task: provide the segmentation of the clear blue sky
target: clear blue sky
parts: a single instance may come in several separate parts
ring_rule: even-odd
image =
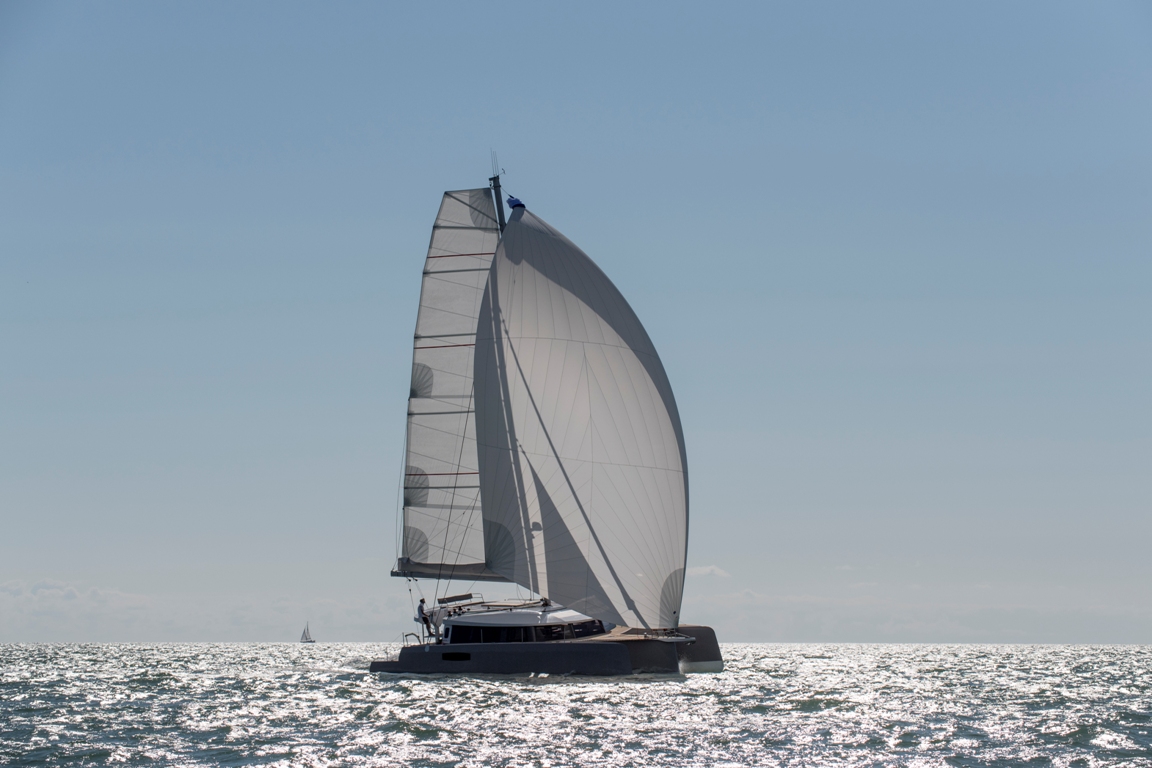
[[[292,640],[308,619],[318,639],[390,640],[411,627],[404,582],[389,579],[411,342],[423,255],[441,191],[485,184],[491,149],[498,150],[507,188],[593,256],[632,302],[662,354],[683,413],[692,481],[687,620],[714,623],[724,640],[1152,642],[1152,7],[1145,3],[387,4],[383,3],[1,3],[0,21],[0,640]]]

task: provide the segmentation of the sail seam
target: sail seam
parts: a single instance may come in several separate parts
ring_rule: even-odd
[[[641,445],[637,428],[626,407],[624,407],[624,412],[620,418],[608,419],[607,428],[615,430],[618,439],[625,428],[632,434],[633,445]],[[650,547],[644,547],[645,560],[649,571],[658,571],[660,570],[652,560],[652,554],[659,558],[662,554],[665,560],[670,553],[661,545],[668,543],[654,536],[650,526],[648,532],[648,538],[658,543],[662,552],[652,552]],[[617,360],[610,360],[608,354],[603,355],[605,366],[618,400],[622,390],[614,362],[620,362],[618,351],[615,356]],[[643,419],[642,424],[645,437],[650,448],[654,447],[656,444],[650,431],[647,419]],[[595,376],[595,382],[607,407],[609,399],[604,384]],[[636,503],[640,500],[638,490],[629,482],[625,488]],[[642,488],[650,509],[654,508],[651,497],[646,486]],[[621,497],[623,496],[622,489],[609,477],[609,481]],[[629,372],[625,365],[624,376],[630,380]],[[618,406],[623,406],[623,402],[617,402]],[[632,389],[638,389],[634,385]]]
[[[537,417],[541,429],[554,455],[575,502],[592,536],[609,571],[621,592],[627,606],[647,628],[648,625],[640,614],[634,601],[620,579],[615,569],[607,555],[606,550],[592,527],[590,518],[583,506],[553,444],[551,436],[545,426],[540,412],[528,383],[527,378],[519,361],[515,348],[511,343],[511,338],[505,326],[504,330],[505,338],[509,339],[508,349],[511,353],[530,403]],[[523,450],[518,442],[516,450]]]

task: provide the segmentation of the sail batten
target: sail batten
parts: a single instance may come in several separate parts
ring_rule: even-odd
[[[482,563],[466,563],[451,565],[440,563],[423,563],[401,558],[391,573],[394,577],[417,578],[450,579],[468,581],[486,581],[507,582],[507,578],[490,570]]]

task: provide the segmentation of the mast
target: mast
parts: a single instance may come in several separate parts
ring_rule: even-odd
[[[501,232],[504,231],[506,222],[501,190],[500,179],[499,173],[489,179],[491,187],[494,192],[496,202],[498,217],[498,223]]]

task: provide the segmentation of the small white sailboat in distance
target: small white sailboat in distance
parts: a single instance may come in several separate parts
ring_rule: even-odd
[[[306,622],[306,626],[302,634],[299,643],[314,643],[316,642],[311,636],[308,624]]]

